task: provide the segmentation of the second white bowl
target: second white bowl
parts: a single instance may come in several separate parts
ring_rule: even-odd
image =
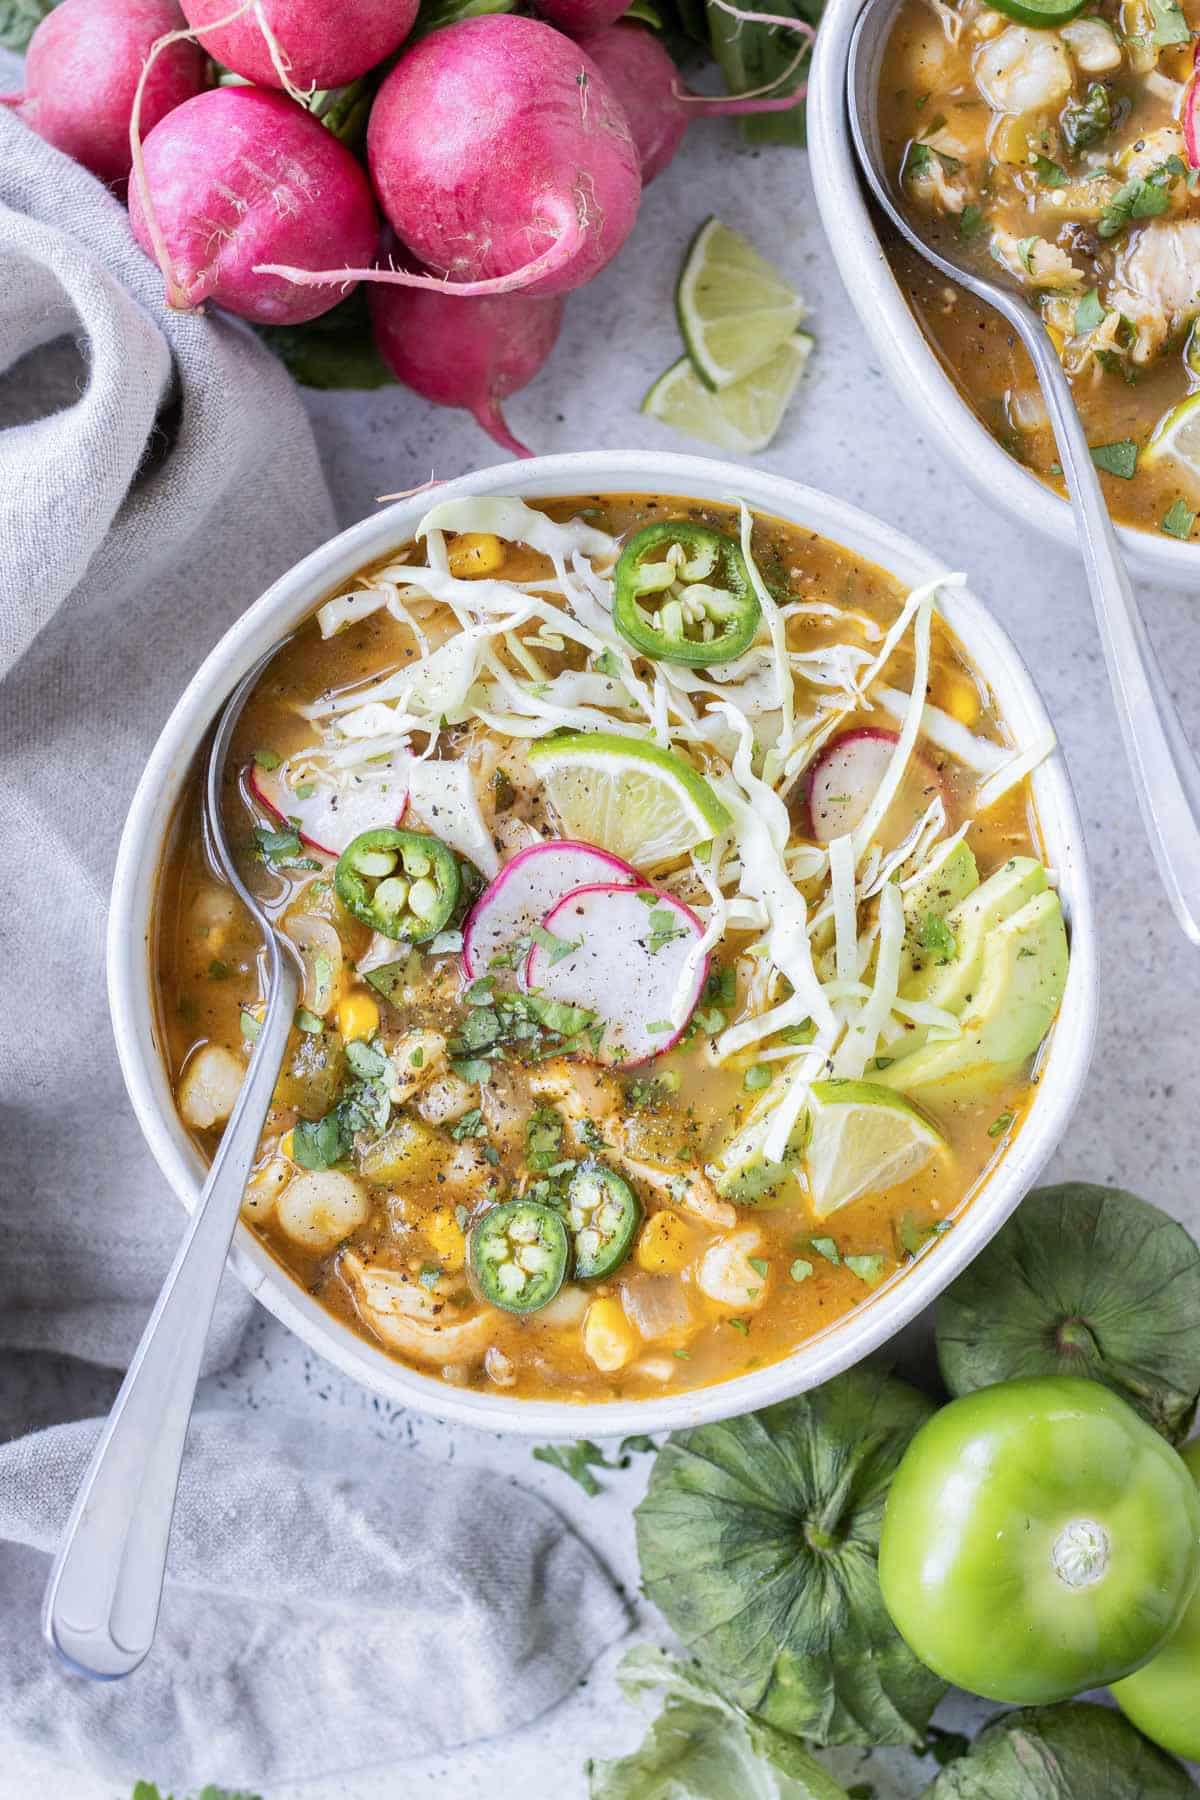
[[[964,400],[940,362],[911,309],[885,255],[861,186],[847,119],[846,72],[851,36],[865,0],[828,0],[818,34],[807,98],[807,133],[815,195],[827,238],[852,304],[893,384],[946,457],[986,500],[1070,550],[1078,546],[1075,522],[1070,505],[1003,450]],[[1132,571],[1178,590],[1200,592],[1200,547],[1125,525],[1116,528]]]

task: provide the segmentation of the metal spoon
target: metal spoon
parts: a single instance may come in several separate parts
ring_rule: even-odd
[[[221,810],[222,779],[232,735],[247,698],[277,646],[238,685],[224,708],[209,752],[206,771],[205,826],[219,870],[256,922],[266,947],[269,979],[268,1003],[243,1084],[188,1227],[86,1471],[50,1575],[43,1610],[43,1631],[49,1643],[75,1672],[99,1680],[114,1680],[136,1670],[149,1651],[155,1634],[180,1467],[205,1341],[236,1220],[299,1002],[302,979],[299,958],[240,878],[226,839]]]
[[[883,57],[896,8],[896,0],[867,0],[855,29],[847,61],[847,100],[850,130],[860,167],[879,206],[904,240],[939,272],[1000,313],[1020,337],[1031,358],[1048,411],[1077,522],[1081,548],[1122,735],[1141,814],[1164,888],[1179,924],[1192,942],[1200,945],[1200,768],[1188,743],[1134,597],[1068,381],[1046,329],[1021,286],[998,265],[989,279],[959,260],[948,257],[917,234],[906,215],[889,171],[878,130],[878,100]]]

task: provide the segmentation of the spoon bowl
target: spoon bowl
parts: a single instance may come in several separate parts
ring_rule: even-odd
[[[115,1680],[137,1669],[153,1645],[179,1474],[205,1342],[238,1214],[282,1062],[302,987],[300,959],[241,877],[226,835],[221,802],[230,743],[246,701],[277,645],[244,676],[225,704],[207,755],[205,833],[214,864],[259,926],[267,956],[268,1002],[248,1067],[195,1210],[83,1478],[50,1574],[42,1616],[45,1639],[73,1672],[98,1680]]]
[[[1162,884],[1179,925],[1191,942],[1200,946],[1200,767],[1185,735],[1137,604],[1068,380],[1043,321],[1016,278],[999,266],[986,276],[964,260],[949,257],[912,225],[889,170],[878,130],[878,100],[882,62],[899,0],[867,0],[853,29],[847,58],[845,94],[851,138],[863,178],[892,228],[930,265],[1002,315],[1021,339],[1031,359],[1045,401],[1076,520],[1080,544],[1121,732],[1140,810]]]

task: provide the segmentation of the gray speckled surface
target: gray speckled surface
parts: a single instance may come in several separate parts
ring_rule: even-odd
[[[649,192],[635,236],[614,267],[570,303],[564,336],[546,372],[508,408],[514,430],[538,450],[689,447],[637,413],[642,392],[679,350],[670,297],[679,258],[694,228],[713,210],[743,229],[805,292],[818,345],[807,381],[766,464],[776,471],[824,487],[897,524],[969,575],[1015,637],[1040,682],[1069,757],[1089,840],[1101,940],[1102,1008],[1096,1059],[1084,1098],[1049,1174],[1123,1183],[1155,1200],[1200,1231],[1200,1089],[1194,1045],[1200,1023],[1200,957],[1180,936],[1161,897],[1136,818],[1080,569],[1075,560],[991,513],[924,442],[873,362],[818,228],[803,153],[745,150],[729,126],[700,122],[683,156]],[[591,1537],[630,1589],[637,1583],[628,1510],[645,1481],[644,1459],[589,1501],[561,1475],[532,1462],[528,1447],[395,1411],[321,1364],[265,1314],[257,1313],[236,1367],[206,1384],[204,1403],[250,1411],[286,1410],[309,1418],[315,1434],[333,1411],[394,1457],[399,1505],[406,1454],[485,1463],[510,1471],[554,1500]],[[571,1703],[517,1737],[448,1758],[273,1790],[264,1800],[451,1800],[515,1794],[582,1800],[584,1758],[630,1747],[642,1728],[614,1694],[610,1656]],[[400,390],[361,395],[314,394],[309,405],[343,522],[356,520],[384,493],[491,463],[491,446],[465,415],[437,412]],[[1152,629],[1193,737],[1200,741],[1196,601],[1160,591],[1147,598]],[[109,1786],[84,1783],[38,1762],[0,1770],[0,1800],[24,1800],[36,1790],[74,1800],[117,1800]],[[68,1387],[42,1381],[3,1399],[3,1424],[58,1418]],[[930,1777],[906,1757],[876,1771],[880,1800],[915,1794]],[[96,1376],[89,1404],[102,1409],[111,1384]],[[953,1724],[963,1703],[951,1702],[940,1717]]]

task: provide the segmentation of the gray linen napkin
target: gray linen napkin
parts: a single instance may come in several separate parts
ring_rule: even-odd
[[[3,1731],[119,1779],[152,1774],[159,1783],[261,1785],[396,1759],[400,1794],[405,1756],[508,1731],[540,1713],[581,1677],[598,1650],[625,1630],[624,1607],[592,1558],[545,1501],[484,1470],[430,1466],[409,1450],[385,1459],[338,1431],[322,1442],[323,1463],[314,1468],[310,1431],[265,1440],[259,1421],[208,1413],[195,1420],[175,1530],[158,1645],[146,1665],[123,1684],[83,1684],[59,1675],[29,1632],[0,1651]],[[3,1561],[5,1612],[35,1616],[50,1546],[93,1441],[95,1421],[30,1437],[0,1452],[0,1535],[11,1540]]]
[[[123,1094],[108,1025],[102,962],[106,899],[121,821],[146,754],[188,675],[229,623],[274,577],[333,530],[333,515],[301,404],[281,367],[234,321],[165,313],[157,273],[132,242],[123,209],[90,177],[0,109],[0,931],[5,1002],[0,1011],[0,1433],[24,1429],[20,1396],[38,1384],[37,1360],[65,1397],[96,1382],[64,1378],[62,1355],[113,1368],[128,1361],[182,1228],[182,1216],[144,1148]],[[385,1459],[374,1440],[298,1445],[261,1419],[246,1427],[214,1415],[197,1422],[189,1449],[160,1641],[150,1662],[127,1682],[100,1689],[63,1675],[39,1645],[36,1612],[48,1562],[96,1426],[63,1425],[0,1449],[0,1741],[36,1743],[117,1777],[262,1783],[457,1743],[529,1720],[564,1692],[626,1622],[622,1604],[597,1560],[542,1501],[465,1467],[431,1470],[403,1451]],[[232,1356],[251,1302],[230,1278],[217,1310],[209,1367]],[[96,1405],[66,1398],[57,1417]]]

